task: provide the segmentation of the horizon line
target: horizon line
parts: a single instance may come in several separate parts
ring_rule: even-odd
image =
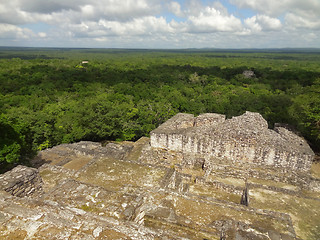
[[[199,48],[195,47],[183,48],[149,48],[129,47],[68,47],[48,46],[43,47],[29,46],[10,46],[0,45],[0,48],[28,48],[57,49],[108,49],[112,49],[139,50],[275,50],[292,49],[296,49],[300,50],[307,49],[319,49],[320,51],[320,47],[263,47],[259,48],[255,47],[251,48],[250,47],[240,48],[225,48],[205,47]]]

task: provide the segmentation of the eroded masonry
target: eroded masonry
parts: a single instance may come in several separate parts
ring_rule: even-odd
[[[202,155],[205,159],[205,165],[214,165],[217,159],[223,159],[231,164],[236,163],[248,165],[267,166],[289,169],[295,171],[310,171],[311,164],[314,157],[314,153],[305,140],[292,132],[282,127],[276,127],[274,130],[268,129],[268,122],[258,113],[246,112],[245,114],[226,120],[224,115],[216,114],[203,114],[197,117],[190,114],[178,114],[151,132],[151,146],[155,148],[161,148],[184,153],[194,158],[192,155]]]
[[[187,114],[178,114],[151,132],[150,138],[142,138],[136,142],[110,142],[105,145],[92,142],[82,142],[71,144],[65,144],[41,151],[32,162],[33,168],[19,166],[0,176],[0,239],[156,239],[216,239],[220,240],[235,239],[281,240],[320,239],[320,164],[313,161],[314,154],[304,139],[284,128],[269,129],[266,121],[257,113],[247,112],[243,115],[226,120],[224,115],[214,114],[204,114],[197,117]]]

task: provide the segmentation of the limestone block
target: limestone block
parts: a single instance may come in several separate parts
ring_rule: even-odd
[[[0,190],[4,190],[14,196],[23,197],[42,193],[42,185],[43,183],[38,170],[34,168],[30,168],[22,165],[19,165],[12,170],[0,175]]]
[[[179,152],[188,153],[192,153],[212,156],[218,158],[226,158],[234,161],[248,163],[263,166],[271,166],[283,168],[288,168],[294,171],[310,171],[311,164],[314,157],[314,153],[304,139],[293,132],[281,127],[276,127],[274,130],[268,129],[268,123],[259,113],[247,112],[242,115],[225,120],[225,116],[213,113],[205,114],[195,117],[189,114],[178,114],[161,125],[150,133],[151,139],[151,147],[166,149]]]

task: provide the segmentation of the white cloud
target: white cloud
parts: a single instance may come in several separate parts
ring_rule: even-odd
[[[77,1],[76,5],[74,1],[66,0],[54,0],[46,1],[44,4],[43,0],[16,0],[12,2],[23,11],[28,12],[34,13],[49,14],[55,12],[59,12],[63,10],[73,10],[78,11],[80,6],[86,2],[87,1],[81,0],[77,0]]]
[[[11,23],[15,24],[32,23],[44,18],[48,18],[48,16],[62,16],[66,19],[75,21],[81,19],[98,20],[102,18],[110,20],[126,21],[133,18],[142,16],[146,16],[160,12],[160,0],[128,0],[124,1],[108,0],[78,0],[76,3],[72,0],[52,0],[48,1],[44,4],[43,0],[16,0],[14,1],[6,1],[2,3],[0,1],[0,22]]]
[[[198,16],[191,16],[187,19],[190,23],[190,32],[215,32],[220,31],[222,32],[241,31],[242,25],[240,20],[232,15],[228,16],[221,13],[220,11],[210,7],[206,7],[203,11],[200,12]]]
[[[320,14],[320,0],[229,0],[230,3],[236,4],[238,8],[229,8],[220,0],[213,1],[191,0],[182,1],[174,0],[76,0],[49,0],[44,5],[44,0],[0,0],[0,45],[12,43],[7,39],[25,44],[34,43],[52,44],[61,46],[66,45],[76,47],[78,43],[82,46],[125,47],[242,47],[256,47],[279,43],[290,46],[306,43],[305,46],[319,46]],[[254,12],[254,16],[242,19],[241,9],[249,8]],[[305,36],[309,36],[306,40]]]
[[[320,11],[320,0],[267,0],[269,1],[263,0],[230,0],[231,3],[236,5],[242,8],[249,8],[264,14],[271,16],[278,16],[285,13],[290,12],[303,12],[307,11],[319,15]]]
[[[184,3],[185,9],[185,14],[188,16],[195,16],[199,14],[203,9],[204,7],[201,2],[200,0],[187,0],[185,4]]]
[[[177,2],[170,2],[168,5],[168,7],[169,11],[173,13],[175,15],[179,17],[184,17],[185,15],[181,9],[181,5]]]
[[[76,37],[93,37],[101,41],[104,37],[113,36],[126,36],[126,37],[142,35],[164,34],[174,32],[174,28],[170,26],[162,16],[158,18],[153,16],[146,16],[148,17],[136,18],[130,21],[124,22],[113,21],[102,19],[98,22],[90,21],[83,22],[79,24],[71,24],[66,26],[66,28],[72,31]]]
[[[80,7],[82,15],[83,16],[86,18],[90,18],[88,19],[94,18],[96,11],[95,6],[87,4],[88,5],[85,5]]]
[[[294,27],[300,28],[319,29],[320,19],[320,0],[267,0],[269,1],[261,0],[229,0],[234,4],[241,8],[249,8],[255,11],[257,11],[263,15],[275,17],[284,16],[286,21],[286,25],[289,27],[296,28]]]
[[[152,15],[159,12],[160,5],[159,5],[158,1],[136,0],[128,0],[124,1],[114,0],[103,0],[105,1],[100,1],[95,5],[97,14],[96,19],[101,19],[101,18],[109,20],[126,21],[131,20],[129,19],[140,17]]]
[[[48,35],[44,32],[39,32],[38,35],[40,38],[46,38],[47,36]]]
[[[300,28],[307,29],[320,30],[320,18],[311,18],[313,17],[306,18],[292,13],[288,13],[285,17],[286,24],[292,28]]]
[[[228,14],[228,10],[227,9],[221,2],[217,1],[215,2],[213,2],[212,6],[217,10],[219,10],[222,14],[226,15]]]
[[[268,16],[264,15],[257,15],[250,18],[248,18],[244,20],[245,24],[248,28],[254,32],[267,31],[273,31],[280,30],[282,26],[282,25],[280,20],[276,18],[272,18]]]
[[[34,37],[35,35],[30,29],[17,27],[17,26],[9,24],[4,24],[0,23],[0,34],[1,38],[10,39],[17,39],[15,38],[22,39],[27,39],[31,37]]]

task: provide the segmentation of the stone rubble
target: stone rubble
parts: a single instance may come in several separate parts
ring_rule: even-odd
[[[21,197],[36,195],[42,195],[42,185],[43,183],[38,170],[34,168],[31,168],[19,165],[12,170],[0,175],[0,190],[4,190],[14,196]]]

